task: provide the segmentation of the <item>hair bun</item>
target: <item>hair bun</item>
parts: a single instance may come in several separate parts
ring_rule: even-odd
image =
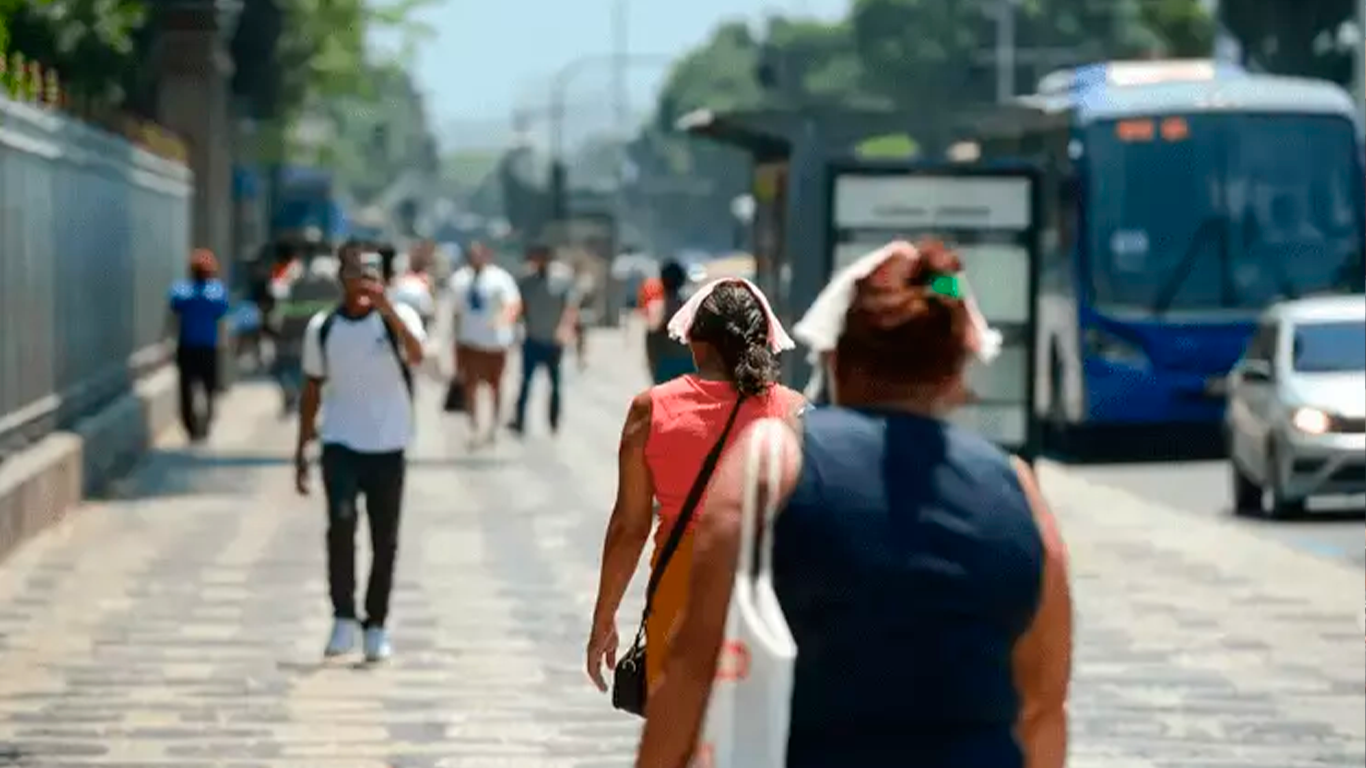
[[[940,240],[924,240],[917,244],[914,251],[894,254],[870,274],[857,283],[838,349],[841,356],[868,375],[891,381],[940,381],[960,371],[967,354],[966,341],[969,331],[969,320],[964,302],[933,292],[929,286],[936,277],[961,273],[960,258]]]

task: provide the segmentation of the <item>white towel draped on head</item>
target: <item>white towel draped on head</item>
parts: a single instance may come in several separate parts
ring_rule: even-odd
[[[814,361],[820,354],[834,350],[844,329],[845,321],[859,282],[873,273],[887,260],[896,256],[904,256],[917,261],[921,254],[910,242],[894,241],[862,257],[835,275],[818,296],[802,319],[794,327],[793,332],[797,339],[809,348]],[[964,273],[958,275],[963,293],[963,300],[973,328],[969,343],[971,349],[981,362],[990,363],[998,354],[1002,343],[1001,334],[990,327],[978,307]]]
[[[776,353],[794,348],[795,344],[778,319],[764,293],[750,281],[742,278],[720,278],[709,283],[694,293],[669,321],[667,328],[670,337],[680,343],[688,344],[690,332],[698,310],[701,305],[717,286],[729,282],[741,283],[753,294],[760,304],[768,320],[769,342],[770,349]]]

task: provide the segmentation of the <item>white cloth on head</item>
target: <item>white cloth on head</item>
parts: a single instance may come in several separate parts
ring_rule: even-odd
[[[798,340],[809,348],[813,363],[822,353],[834,351],[843,332],[847,314],[855,296],[858,283],[875,272],[885,262],[896,255],[906,255],[913,259],[920,258],[918,250],[907,241],[894,241],[860,258],[834,276],[818,296],[802,319],[794,326],[793,333]],[[972,350],[981,362],[989,363],[998,355],[1002,341],[1001,334],[990,327],[978,308],[965,275],[960,273],[958,277],[963,290],[963,300],[973,327]]]
[[[667,328],[670,337],[680,343],[687,344],[692,326],[699,308],[704,300],[721,284],[731,282],[743,284],[758,300],[768,320],[769,340],[770,349],[776,353],[793,349],[795,344],[778,319],[764,293],[750,281],[742,278],[720,278],[709,283],[694,293],[669,321]]]

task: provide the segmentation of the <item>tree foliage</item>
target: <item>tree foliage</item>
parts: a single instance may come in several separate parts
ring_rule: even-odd
[[[370,199],[409,170],[438,173],[439,161],[435,140],[431,134],[424,101],[407,71],[396,63],[376,64],[364,63],[358,75],[363,80],[351,94],[334,96],[323,103],[320,114],[332,127],[332,140],[317,146],[314,163],[334,169],[337,179],[361,199]]]
[[[995,48],[999,0],[852,0],[848,18],[833,23],[772,17],[757,30],[741,22],[722,23],[704,43],[677,61],[660,94],[656,119],[629,148],[644,187],[671,178],[707,179],[716,188],[709,200],[654,209],[663,226],[678,231],[699,229],[690,219],[704,217],[726,222],[731,198],[746,191],[748,173],[744,155],[712,143],[678,136],[672,129],[678,117],[699,107],[723,111],[750,109],[952,110],[995,99]],[[1215,26],[1199,0],[1020,0],[1016,13],[1016,34],[1019,53],[1016,80],[1023,90],[1049,71],[1062,67],[1112,58],[1209,55]],[[913,137],[891,136],[869,145],[878,153],[900,155],[914,148]]]
[[[66,90],[77,97],[119,102],[124,98],[128,85],[137,79],[137,34],[147,20],[147,8],[142,0],[3,0],[0,4],[0,51],[10,48],[59,72]]]
[[[899,105],[932,104],[947,106],[993,100],[995,93],[998,0],[855,0],[850,21],[863,65],[874,88]],[[1197,0],[1110,0],[1100,3],[1089,0],[1025,0],[1016,9],[1017,63],[1016,82],[1030,84],[1049,71],[1090,61],[1155,56],[1207,56],[1213,41],[1213,23]]]
[[[1354,0],[1313,0],[1309,2],[1286,0],[1222,0],[1220,10],[1223,23],[1242,44],[1246,58],[1271,72],[1328,79],[1347,86],[1352,80],[1353,49],[1340,44],[1339,32],[1354,16]]]

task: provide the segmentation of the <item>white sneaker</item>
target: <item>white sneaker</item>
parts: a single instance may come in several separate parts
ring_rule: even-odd
[[[328,642],[324,652],[325,657],[333,657],[350,653],[355,649],[359,625],[357,621],[352,619],[336,619]]]
[[[392,652],[387,631],[381,627],[370,627],[365,630],[364,637],[364,654],[367,661],[372,662],[378,662],[386,660],[391,656]]]

